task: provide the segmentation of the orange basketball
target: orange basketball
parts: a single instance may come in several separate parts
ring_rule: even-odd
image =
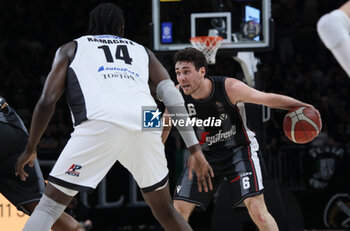
[[[319,134],[321,127],[321,121],[314,110],[310,108],[304,107],[296,107],[287,113],[284,118],[283,125],[283,129],[286,136],[292,141],[296,143],[302,144],[307,143],[313,140]]]

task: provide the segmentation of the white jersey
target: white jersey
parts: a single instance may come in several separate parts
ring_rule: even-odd
[[[94,36],[90,35],[81,37],[75,40],[77,44],[75,56],[69,67],[67,75],[67,82],[66,93],[72,116],[73,122],[75,126],[86,120],[100,120],[114,123],[126,128],[140,131],[142,122],[142,106],[157,106],[150,93],[150,89],[148,84],[149,76],[149,58],[148,54],[143,46],[133,41],[115,36],[109,35],[102,35]]]

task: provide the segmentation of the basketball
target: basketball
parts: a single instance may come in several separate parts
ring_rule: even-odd
[[[317,137],[320,131],[321,125],[321,121],[318,117],[316,113],[313,109],[305,107],[296,107],[287,113],[284,118],[283,125],[283,129],[285,134],[289,139],[295,143],[302,144],[307,143],[311,141],[316,137]]]

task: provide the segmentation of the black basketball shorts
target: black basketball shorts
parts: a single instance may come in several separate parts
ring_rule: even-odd
[[[19,177],[15,175],[15,165],[18,157],[24,150],[28,138],[26,133],[20,129],[14,127],[5,123],[0,122],[0,145],[1,149],[0,158],[0,193],[4,195],[14,206],[26,213],[29,213],[22,206],[30,202],[39,201],[44,191],[44,179],[37,159],[35,162],[34,167],[30,167],[27,165],[24,169],[28,174],[29,176],[26,181],[22,181]]]
[[[206,158],[213,169],[215,177],[212,178],[213,190],[208,192],[198,192],[197,179],[195,174],[191,181],[188,178],[188,169],[185,167],[175,189],[173,200],[181,200],[193,203],[205,210],[212,199],[214,195],[225,178],[229,181],[230,196],[231,194],[233,208],[238,205],[246,198],[261,194],[263,191],[262,175],[257,150],[258,152],[258,145],[248,145],[228,150],[221,150],[214,155],[209,153],[205,153]]]

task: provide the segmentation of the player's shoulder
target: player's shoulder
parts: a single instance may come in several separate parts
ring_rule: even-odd
[[[244,86],[248,86],[245,83],[238,79],[231,77],[227,77],[225,80],[225,91],[229,94],[237,93],[242,89],[244,89]]]
[[[233,77],[226,77],[225,80],[225,86],[235,87],[237,86],[244,85],[244,83],[240,80]]]
[[[57,51],[57,55],[61,57],[66,57],[70,59],[71,61],[74,58],[77,46],[76,41],[72,41],[67,43],[66,43],[59,47],[59,49]]]
[[[243,83],[244,84],[243,82],[233,77],[225,76],[215,75],[213,76],[207,76],[207,78],[214,80],[216,82],[220,82],[224,83],[225,86],[234,86],[239,85]]]

